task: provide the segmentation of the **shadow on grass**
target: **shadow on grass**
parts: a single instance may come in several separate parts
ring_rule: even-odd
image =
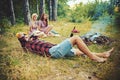
[[[7,42],[1,39],[0,42],[0,52],[1,52],[3,48],[7,47]]]
[[[120,42],[120,41],[118,41],[112,45],[112,47],[113,45],[115,49],[106,63],[105,63],[100,66],[99,67],[99,71],[97,71],[97,77],[98,77],[102,80],[120,80],[120,44],[119,46]]]
[[[117,44],[120,44],[120,42],[119,42],[114,45],[116,45],[115,50],[113,56],[111,56],[113,63],[113,67],[110,71],[109,69],[109,73],[106,74],[106,79],[104,80],[120,80],[120,45]]]
[[[6,55],[3,53],[1,54],[0,55],[0,80],[8,80],[8,77],[9,76],[5,75],[9,73],[7,72],[10,65],[10,57],[9,59],[8,55]]]

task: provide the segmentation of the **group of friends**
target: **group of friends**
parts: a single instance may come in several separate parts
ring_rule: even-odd
[[[64,40],[60,43],[59,44],[55,44],[50,42],[44,41],[40,39],[39,40],[39,36],[41,36],[41,34],[45,36],[54,35],[51,31],[52,29],[52,27],[48,25],[48,15],[46,14],[42,14],[42,15],[39,21],[37,21],[38,16],[35,12],[33,15],[32,13],[32,21],[30,22],[30,26],[29,35],[32,35],[34,36],[30,37],[26,34],[22,32],[17,33],[16,35],[22,47],[25,51],[30,51],[34,53],[41,54],[39,55],[46,56],[52,58],[58,58],[69,57],[85,55],[89,57],[92,60],[96,62],[103,62],[107,61],[107,60],[110,56],[114,49],[115,48],[111,48],[110,50],[104,52],[98,53],[90,51],[90,50],[86,45],[82,39],[78,36],[73,36]],[[34,35],[33,34],[35,33],[39,34],[40,32],[40,35]],[[77,48],[72,47],[75,46],[76,44]],[[33,39],[30,39],[31,38]]]
[[[40,20],[36,20],[39,18],[38,17],[37,13],[33,13],[31,19],[30,23],[29,24],[30,28],[29,31],[29,35],[33,35],[34,33],[38,35],[40,37],[54,36],[59,36],[61,35],[57,34],[52,33],[51,29],[52,31],[52,26],[48,25],[48,15],[44,13],[41,15]]]

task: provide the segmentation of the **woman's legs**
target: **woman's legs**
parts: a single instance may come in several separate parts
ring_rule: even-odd
[[[46,27],[46,28],[44,32],[46,34],[48,34],[49,30],[50,32],[52,28],[53,27],[50,26]]]
[[[95,55],[90,51],[86,45],[79,36],[74,36],[70,38],[70,41],[72,45],[77,45],[78,49],[89,57],[89,58],[98,62],[103,62],[107,60],[105,58],[101,58]]]

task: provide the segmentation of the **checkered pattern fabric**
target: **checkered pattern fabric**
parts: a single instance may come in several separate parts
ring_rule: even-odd
[[[34,53],[40,54],[40,55],[49,57],[50,56],[49,49],[54,46],[56,45],[54,44],[52,44],[48,42],[37,40],[30,41],[26,41],[24,38],[20,38],[19,40],[21,44],[22,47],[27,50]]]

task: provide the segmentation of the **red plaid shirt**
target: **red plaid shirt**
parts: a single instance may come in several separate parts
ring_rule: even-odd
[[[52,44],[48,42],[37,40],[30,41],[26,41],[23,39],[19,39],[20,43],[21,41],[21,46],[25,49],[34,53],[37,53],[43,56],[45,56],[49,57],[50,56],[49,49],[54,46],[56,45],[54,44]]]

